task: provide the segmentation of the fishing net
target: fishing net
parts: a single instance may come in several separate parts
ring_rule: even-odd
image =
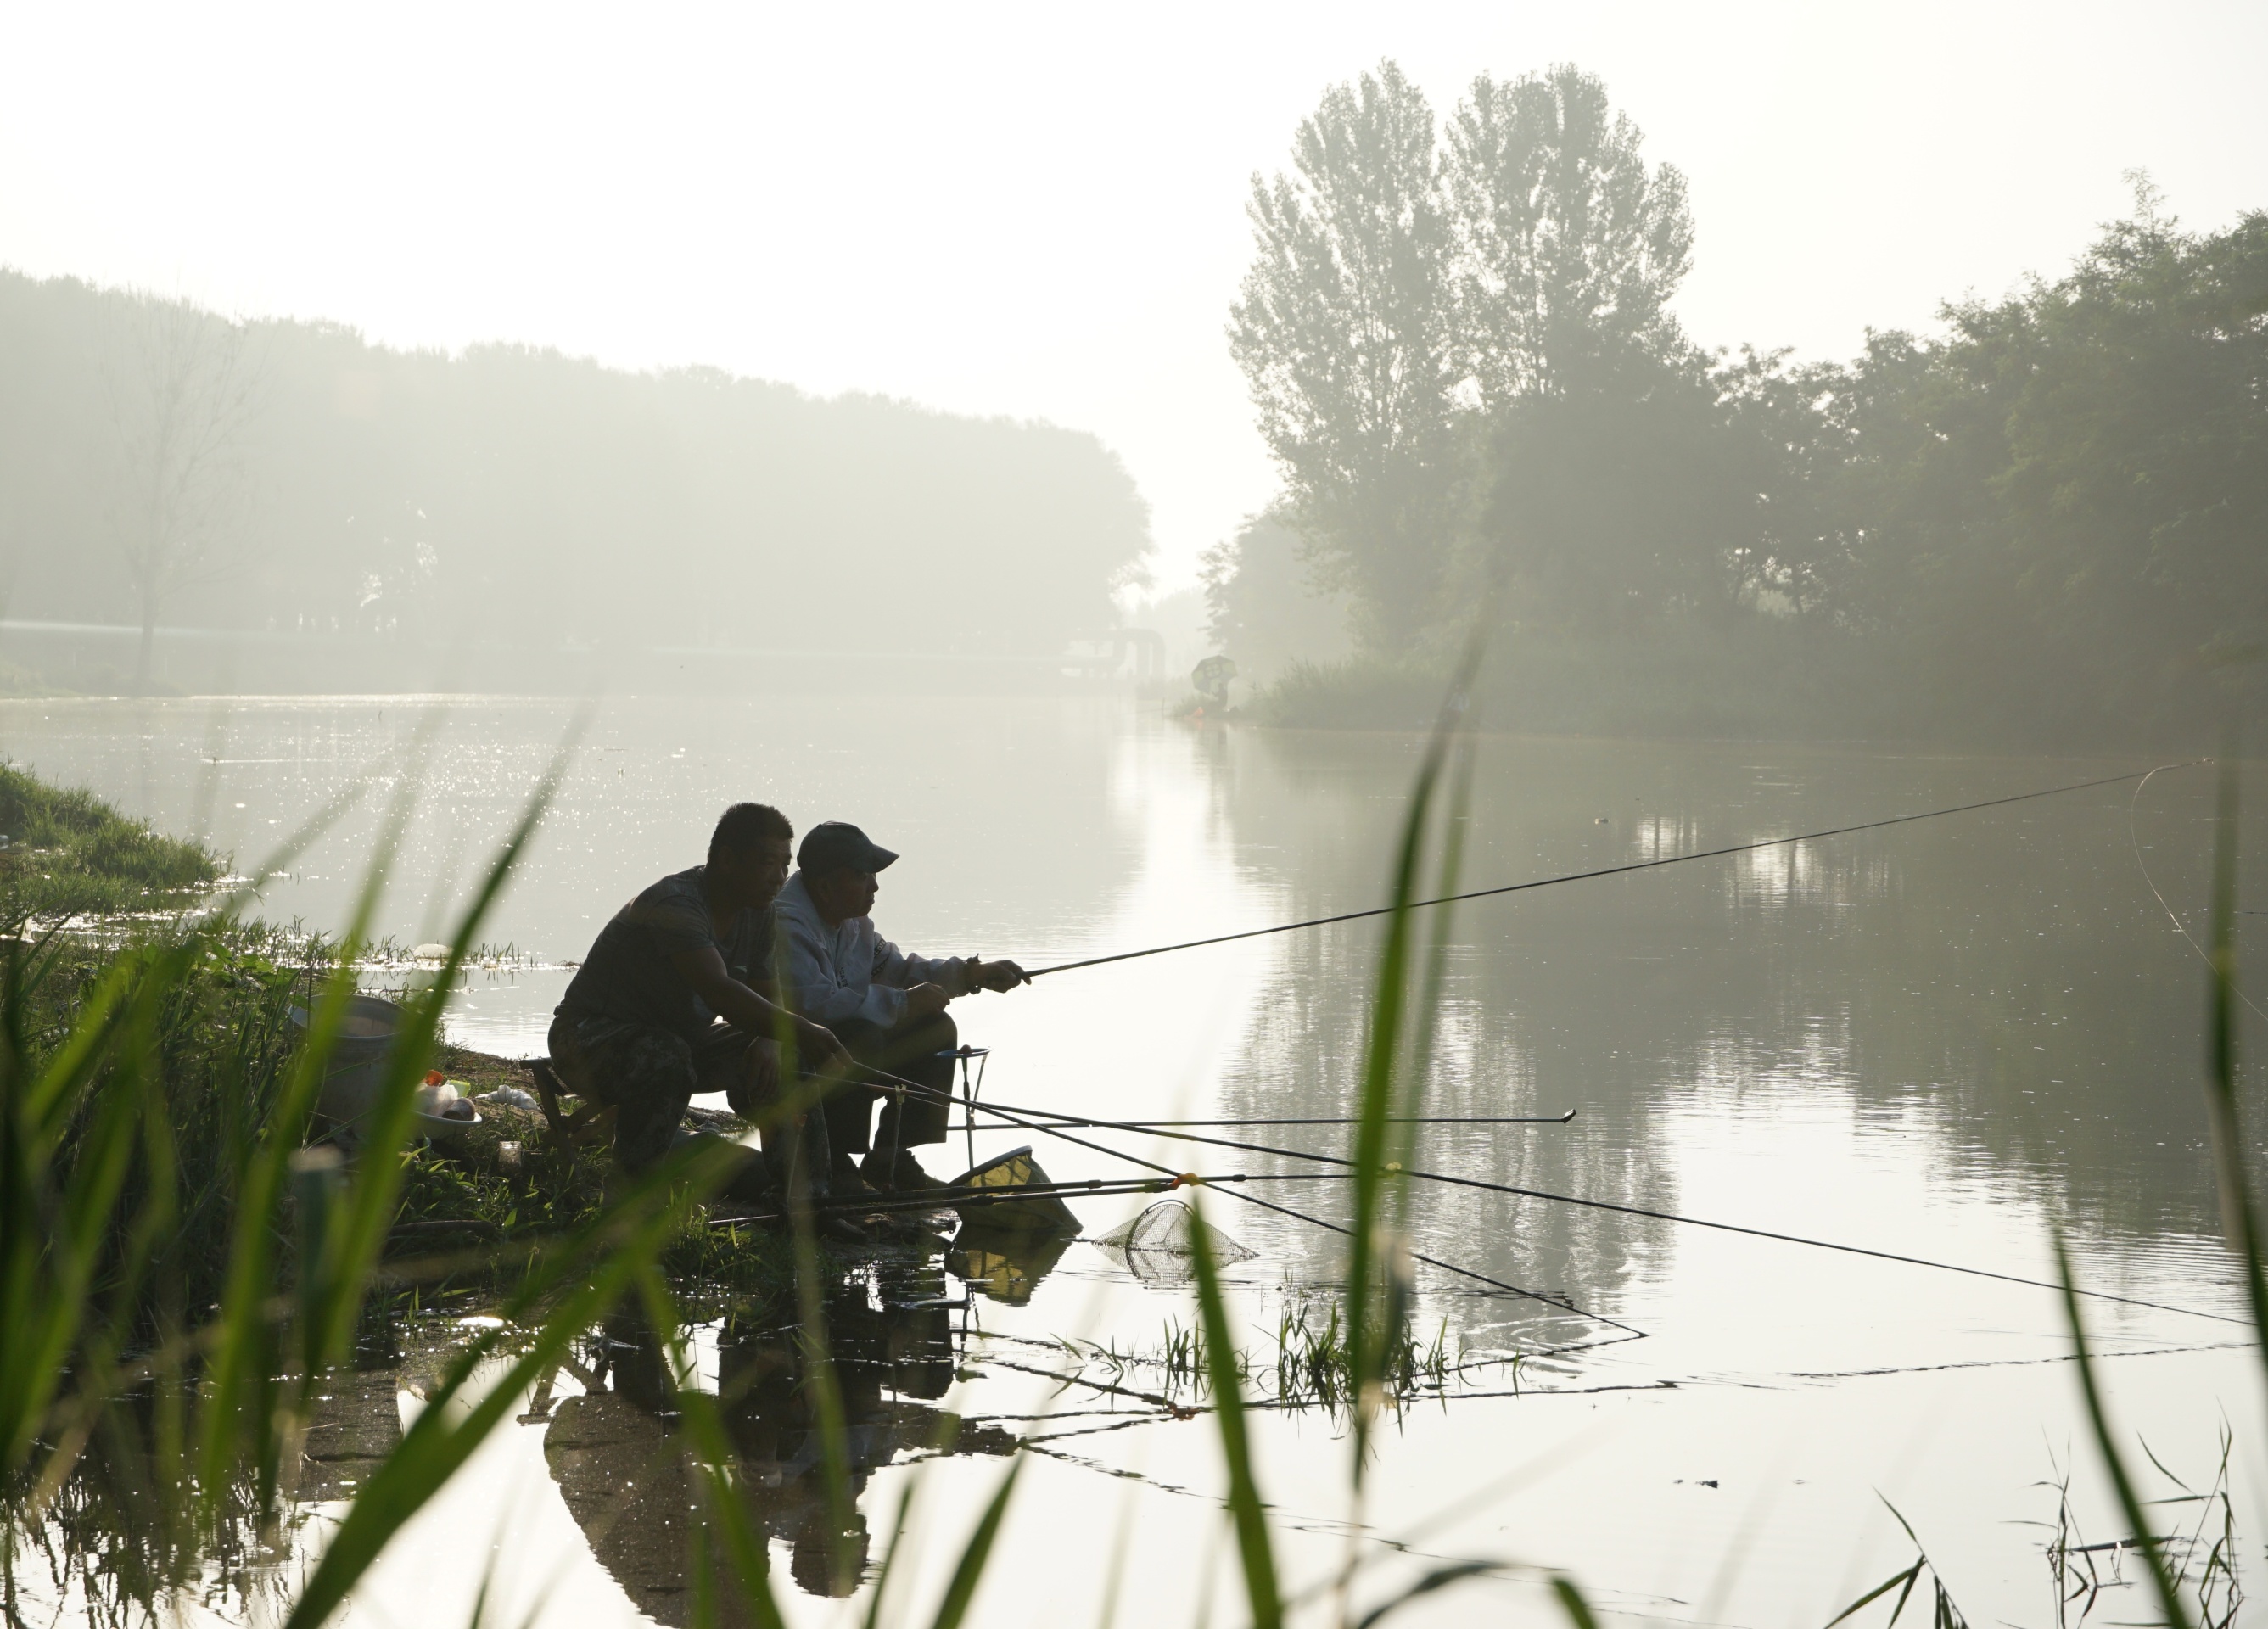
[[[1152,1205],[1130,1220],[1095,1241],[1096,1246],[1145,1283],[1181,1283],[1193,1278],[1193,1242],[1201,1230],[1217,1264],[1225,1266],[1251,1259],[1256,1254],[1219,1229],[1202,1221],[1189,1207],[1178,1199],[1167,1198]]]

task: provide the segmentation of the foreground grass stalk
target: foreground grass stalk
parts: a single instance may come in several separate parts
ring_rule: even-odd
[[[2091,1433],[2109,1475],[2118,1506],[2132,1536],[2132,1546],[2141,1553],[2156,1598],[2161,1623],[2168,1629],[2191,1629],[2191,1619],[2179,1592],[2178,1581],[2159,1538],[2150,1531],[2150,1518],[2109,1418],[2086,1332],[2066,1242],[2058,1229],[2055,1247],[2066,1314],[2070,1325],[2076,1367]]]
[[[1469,789],[1470,755],[1463,728],[1467,698],[1484,647],[1477,630],[1454,676],[1421,759],[1397,848],[1386,937],[1375,977],[1359,1110],[1346,1293],[1346,1324],[1353,1418],[1347,1549],[1336,1584],[1337,1618],[1347,1623],[1359,1552],[1372,1428],[1387,1395],[1388,1370],[1403,1345],[1412,1272],[1406,1243],[1409,1183],[1403,1170],[1414,1128],[1394,1124],[1397,1117],[1417,1115],[1432,1054],[1433,1020],[1447,956],[1447,910],[1436,924],[1412,1002],[1412,920],[1440,782],[1454,752],[1459,754],[1456,792],[1442,847],[1440,894],[1453,894],[1462,851],[1462,803]]]
[[[404,774],[366,873],[341,956],[311,1011],[310,1032],[239,1180],[238,1221],[217,1323],[218,1335],[207,1370],[197,1463],[200,1485],[210,1492],[225,1485],[234,1463],[248,1457],[258,1468],[260,1504],[271,1504],[285,1438],[294,1434],[294,1422],[280,1415],[282,1364],[276,1321],[262,1310],[275,1279],[273,1220],[285,1190],[289,1161],[300,1146],[354,991],[351,950],[365,940],[413,807],[417,774]],[[354,1185],[367,1194],[372,1167],[392,1163],[407,1125],[407,1087],[398,1118],[385,1113],[387,1095],[409,1062],[406,1047],[397,1045],[365,1142],[364,1176]],[[342,1253],[352,1231],[356,1198],[349,1198],[347,1219],[329,1234]],[[311,1264],[317,1298],[335,1272],[332,1262]]]
[[[1201,1205],[1195,1205],[1198,1224],[1190,1229],[1189,1248],[1204,1335],[1204,1354],[1212,1393],[1216,1421],[1229,1479],[1229,1500],[1254,1629],[1281,1629],[1283,1603],[1263,1502],[1254,1475],[1235,1350],[1211,1238]]]
[[[691,1537],[696,1545],[696,1577],[711,1587],[715,1583],[713,1560],[717,1531],[721,1529],[724,1552],[738,1587],[738,1597],[756,1629],[783,1629],[783,1618],[771,1588],[768,1559],[759,1525],[749,1511],[734,1472],[735,1457],[715,1399],[689,1384],[681,1384],[675,1397],[705,1502],[706,1522],[696,1523]],[[650,1264],[638,1275],[638,1288],[652,1327],[659,1331],[681,1328],[669,1293]],[[680,1344],[673,1374],[688,1376],[692,1371],[690,1355]]]
[[[2209,961],[2208,1054],[2205,1083],[2218,1189],[2228,1242],[2238,1257],[2255,1330],[2268,1331],[2268,1265],[2264,1265],[2264,1241],[2258,1213],[2246,1175],[2238,1098],[2238,1006],[2235,938],[2239,791],[2234,751],[2221,759],[2218,787]]]
[[[683,1166],[672,1164],[656,1172],[593,1230],[580,1248],[565,1251],[505,1306],[504,1328],[485,1332],[461,1353],[399,1444],[361,1489],[282,1629],[317,1629],[335,1611],[395,1533],[438,1493],[543,1374],[556,1367],[574,1341],[632,1291],[704,1193]],[[478,1368],[532,1321],[532,1334],[504,1375],[488,1386],[460,1422],[453,1420],[449,1404],[468,1389]]]
[[[2237,1094],[2235,918],[2238,790],[2234,751],[2221,757],[2216,807],[2208,984],[2205,1088],[2226,1241],[2237,1259],[2256,1331],[2263,1338],[2263,1363],[2268,1363],[2268,1272],[2264,1272],[2258,1213],[2244,1169]],[[2088,1424],[2135,1548],[2142,1555],[2162,1623],[2169,1629],[2188,1629],[2193,1619],[2181,1593],[2182,1577],[2155,1533],[2124,1449],[2113,1430],[2084,1323],[2067,1242],[2059,1227],[2053,1238],[2062,1296]]]
[[[932,1629],[960,1629],[990,1557],[997,1537],[1025,1463],[1020,1456],[1012,1463],[982,1515],[956,1565],[932,1624]]]

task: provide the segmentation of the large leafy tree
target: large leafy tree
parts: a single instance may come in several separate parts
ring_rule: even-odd
[[[1508,610],[1525,629],[1566,638],[1639,637],[1681,619],[1722,631],[1756,614],[1798,615],[1823,610],[1828,584],[1822,557],[1836,545],[1829,496],[1841,445],[1813,405],[1829,387],[1818,370],[1790,369],[1780,356],[1748,354],[1721,365],[1690,350],[1676,357],[1627,366],[1606,382],[1564,394],[1530,392],[1513,398],[1488,416],[1483,464],[1487,483],[1475,531],[1510,591]]]
[[[1690,262],[1692,226],[1683,180],[1670,166],[1647,166],[1636,126],[1610,107],[1602,81],[1569,65],[1509,82],[1481,76],[1456,110],[1443,153],[1427,102],[1390,62],[1355,84],[1334,88],[1298,132],[1292,173],[1255,184],[1251,211],[1258,252],[1234,309],[1231,334],[1319,586],[1349,590],[1366,644],[1390,653],[1411,648],[1448,607],[1508,571],[1584,622],[1625,622],[1635,608],[1718,601],[1727,573],[1764,555],[1728,556],[1720,534],[1748,498],[1722,495],[1712,438],[1722,426],[1708,368],[1681,336],[1668,304]],[[1706,520],[1669,488],[1690,479],[1709,486]],[[1477,513],[1480,548],[1460,546]]]
[[[1633,362],[1673,360],[1685,347],[1668,304],[1690,265],[1694,231],[1682,173],[1667,163],[1649,169],[1641,152],[1642,134],[1626,114],[1613,112],[1602,79],[1564,63],[1545,73],[1502,83],[1484,74],[1476,78],[1449,123],[1446,181],[1456,235],[1455,325],[1462,366],[1491,409],[1531,396],[1629,382]]]
[[[1262,432],[1284,472],[1290,509],[1307,540],[1320,585],[1354,592],[1362,636],[1374,649],[1406,649],[1437,613],[1448,527],[1455,376],[1448,282],[1452,234],[1444,213],[1434,117],[1424,96],[1390,61],[1353,84],[1333,87],[1298,130],[1291,173],[1254,178],[1249,210],[1258,252],[1232,311],[1231,352],[1248,380]]]
[[[1847,566],[1833,586],[1838,608],[1861,630],[1907,653],[1926,723],[1984,711],[2009,729],[2068,739],[2167,730],[2210,736],[2226,683],[2260,689],[2258,656],[2268,643],[2268,214],[2251,213],[2226,232],[2198,236],[2161,216],[2146,184],[2132,217],[2111,225],[2066,276],[2003,300],[1948,306],[1941,338],[1880,334],[1843,382],[1835,409],[1854,451],[1840,479]]]
[[[1683,178],[1671,166],[1647,166],[1638,127],[1612,108],[1602,80],[1569,64],[1510,81],[1478,76],[1450,118],[1443,180],[1456,240],[1452,289],[1459,368],[1482,412],[1485,492],[1469,573],[1511,584],[1522,623],[1572,634],[1633,631],[1668,615],[1725,613],[1764,575],[1787,577],[1779,551],[1759,545],[1761,484],[1771,477],[1754,425],[1773,371],[1751,365],[1719,372],[1683,338],[1668,304],[1690,264],[1693,228]]]

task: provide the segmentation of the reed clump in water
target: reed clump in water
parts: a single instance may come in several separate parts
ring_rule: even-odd
[[[1319,1306],[1307,1296],[1292,1296],[1283,1306],[1273,1334],[1272,1359],[1241,1346],[1228,1354],[1228,1364],[1241,1385],[1251,1388],[1252,1406],[1291,1410],[1315,1407],[1335,1413],[1352,1409],[1359,1396],[1353,1349],[1337,1302]],[[1210,1399],[1213,1368],[1204,1330],[1168,1318],[1155,1345],[1121,1347],[1116,1343],[1066,1339],[1061,1344],[1077,1377],[1098,1375],[1115,1389],[1131,1380],[1156,1385],[1167,1398]],[[1386,1404],[1397,1407],[1428,1395],[1446,1397],[1461,1375],[1473,1368],[1516,1366],[1516,1360],[1491,1358],[1482,1363],[1467,1363],[1463,1353],[1450,1353],[1445,1319],[1429,1342],[1421,1343],[1409,1327],[1400,1331],[1380,1378]]]

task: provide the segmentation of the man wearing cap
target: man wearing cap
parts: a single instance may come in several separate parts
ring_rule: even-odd
[[[571,1090],[615,1107],[615,1157],[625,1173],[643,1172],[671,1149],[691,1095],[725,1090],[736,1112],[755,1115],[773,1101],[778,1087],[777,1028],[789,1027],[806,1071],[838,1072],[850,1066],[833,1035],[815,1022],[783,1013],[770,997],[773,984],[769,910],[786,873],[792,827],[776,808],[747,802],[725,810],[711,836],[706,864],[663,878],[642,892],[608,923],[565,992],[549,1034],[550,1064]],[[798,1126],[781,1123],[765,1128],[765,1145],[783,1176],[797,1160]],[[826,1194],[823,1173],[809,1173],[814,1197]]]
[[[882,1083],[853,1078],[831,1092],[824,1109],[831,1154],[830,1181],[838,1192],[862,1178],[870,1186],[908,1190],[942,1185],[919,1166],[910,1149],[945,1139],[953,1059],[939,1055],[958,1046],[957,1028],[945,1010],[948,1001],[983,988],[1002,992],[1027,981],[1013,962],[964,957],[933,959],[909,954],[878,935],[870,917],[880,872],[899,858],[850,823],[827,821],[810,829],[797,851],[798,871],[780,891],[775,906],[782,999],[799,1014],[826,1026],[858,1063],[931,1088],[936,1096],[900,1098]],[[871,1151],[868,1134],[872,1104],[887,1100]]]

